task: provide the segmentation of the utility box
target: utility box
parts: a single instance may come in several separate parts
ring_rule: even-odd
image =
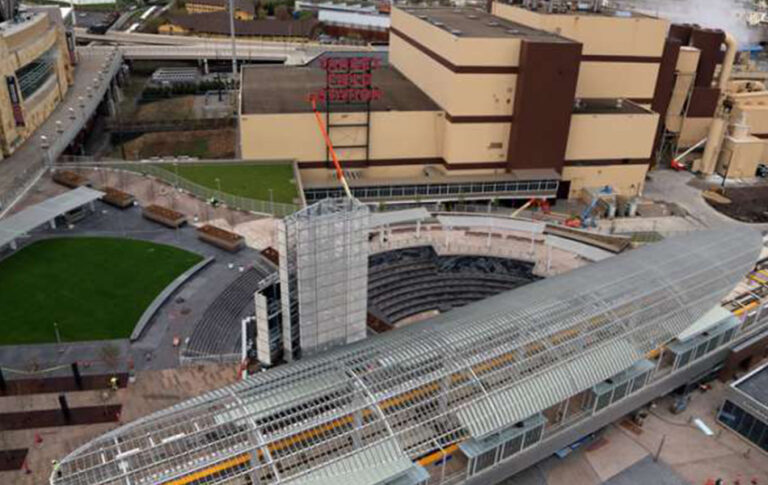
[[[746,136],[742,138],[736,138],[732,136],[726,136],[721,150],[716,169],[717,173],[728,178],[748,178],[755,177],[758,164],[764,162],[765,141],[759,138],[752,136]]]

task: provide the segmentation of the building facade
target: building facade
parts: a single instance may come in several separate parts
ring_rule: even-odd
[[[58,8],[46,8],[33,11],[23,11],[14,19],[0,23],[0,73],[3,79],[3,86],[0,90],[0,159],[13,153],[47,118],[64,97],[74,79],[74,46],[64,27]]]
[[[372,84],[380,88],[382,100],[356,107],[319,104],[331,138],[345,166],[355,176],[349,177],[356,196],[364,200],[437,200],[461,197],[468,199],[550,197],[580,197],[585,189],[610,185],[618,195],[640,195],[661,132],[659,122],[671,98],[678,49],[669,46],[670,24],[662,19],[607,10],[553,12],[494,2],[492,13],[470,8],[397,7],[392,9],[389,54],[385,67],[372,72]],[[285,158],[298,160],[307,194],[325,189],[336,190],[324,141],[305,97],[326,85],[319,65],[301,68],[279,67],[296,91],[265,93],[257,87],[276,74],[258,69],[243,69],[240,149],[244,158]],[[282,101],[266,107],[250,101],[263,96],[277,97]],[[292,69],[315,69],[319,74],[301,77],[287,74]],[[393,75],[404,78],[403,83],[392,84]],[[419,102],[424,95],[432,104]]]

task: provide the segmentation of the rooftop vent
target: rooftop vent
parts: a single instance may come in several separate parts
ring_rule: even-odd
[[[477,19],[478,17],[477,15],[473,14],[469,14],[466,16],[470,19]]]
[[[457,29],[453,29],[449,32],[454,35],[456,36],[460,36],[464,33],[461,30]]]
[[[423,14],[419,14],[421,15],[418,15],[418,18],[425,20],[428,19],[428,16]]]
[[[433,24],[434,25],[438,27],[441,27],[445,25],[443,22],[438,21],[434,21]]]
[[[518,35],[522,32],[518,29],[506,29],[506,32],[509,34],[514,35]]]
[[[487,25],[492,27],[496,27],[500,25],[499,22],[495,21],[489,21],[487,24]]]

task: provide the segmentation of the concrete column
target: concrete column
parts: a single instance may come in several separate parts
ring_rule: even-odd
[[[209,68],[208,59],[206,58],[202,60],[203,73],[206,75],[210,74],[209,73]]]
[[[17,248],[17,243],[15,239],[10,241],[10,247],[12,250],[16,250]]]
[[[105,100],[108,114],[109,117],[113,117],[116,116],[116,106],[115,102],[112,98],[111,96],[107,96]]]
[[[550,244],[546,244],[546,259],[547,257],[546,270],[548,276],[551,269],[552,249]]]
[[[51,219],[50,221],[49,219],[49,224],[51,229],[56,229],[56,224],[55,219]]]
[[[421,224],[421,220],[417,221],[416,230],[416,237],[417,239],[420,238]]]

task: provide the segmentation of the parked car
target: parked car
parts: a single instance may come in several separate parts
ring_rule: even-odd
[[[766,178],[768,177],[768,165],[764,164],[758,164],[756,172],[756,176]]]

